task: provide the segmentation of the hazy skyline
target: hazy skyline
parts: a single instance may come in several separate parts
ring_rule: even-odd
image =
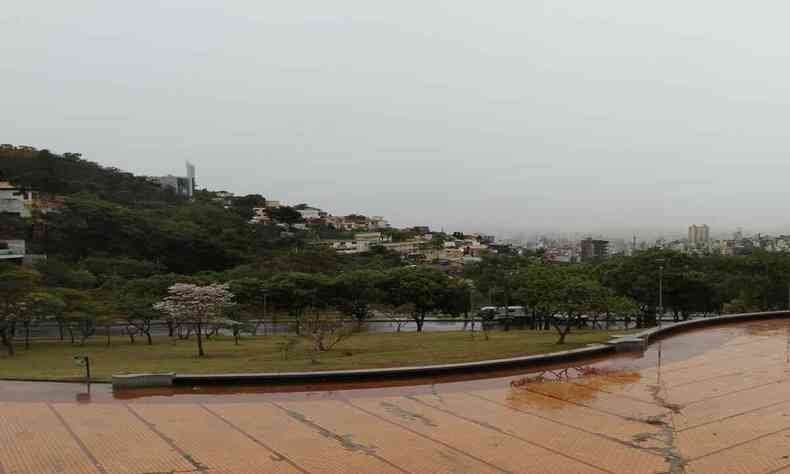
[[[625,0],[529,2],[418,1],[382,2],[339,0],[333,2],[213,1],[70,1],[11,2],[0,11],[1,84],[0,142],[82,153],[86,159],[147,175],[183,174],[184,160],[196,163],[198,186],[318,206],[336,214],[355,212],[387,216],[395,226],[418,225],[490,232],[570,232],[617,235],[683,234],[689,224],[709,224],[713,235],[743,229],[767,232],[790,228],[785,212],[790,145],[785,118],[790,98],[786,19],[790,6],[779,2],[630,2]]]

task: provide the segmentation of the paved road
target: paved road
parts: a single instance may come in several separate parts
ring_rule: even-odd
[[[580,367],[561,367],[541,372],[512,373],[488,379],[357,390],[270,392],[262,388],[133,392],[113,396],[106,386],[93,386],[89,395],[81,385],[0,382],[0,474],[83,473],[369,473],[507,472],[518,473],[733,473],[790,472],[790,322],[773,321],[718,328],[684,334],[653,345],[643,357],[611,359]]]

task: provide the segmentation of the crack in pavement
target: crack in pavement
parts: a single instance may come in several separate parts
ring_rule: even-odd
[[[665,460],[669,463],[669,470],[664,474],[684,474],[688,460],[681,455],[676,444],[675,429],[671,416],[680,413],[681,409],[680,405],[669,403],[661,394],[661,387],[658,385],[650,385],[648,388],[653,398],[657,404],[669,410],[669,412],[659,415],[649,417],[643,421],[660,429],[659,434],[641,433],[634,436],[636,442],[652,439],[663,445],[663,447],[654,448],[654,450],[664,456]]]
[[[438,425],[429,418],[425,416],[405,409],[393,403],[385,402],[381,402],[380,405],[393,415],[408,421],[419,421],[424,425],[430,427],[438,427]],[[411,398],[410,396],[405,398]]]
[[[312,429],[317,432],[322,436],[336,441],[345,449],[354,452],[361,452],[370,455],[375,455],[376,451],[376,446],[368,446],[354,441],[352,434],[348,434],[340,435],[319,425],[311,420],[301,413],[293,410],[280,407],[287,415]]]

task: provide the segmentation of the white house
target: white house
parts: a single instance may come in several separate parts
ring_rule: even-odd
[[[20,261],[25,257],[26,251],[26,242],[23,240],[13,240],[0,240],[0,261]]]
[[[317,220],[321,219],[321,210],[316,208],[312,208],[308,207],[309,208],[299,209],[298,211],[304,220],[308,221]]]
[[[33,195],[32,191],[26,191],[6,181],[0,181],[0,214],[13,214],[22,217],[31,217],[30,207],[33,205]]]

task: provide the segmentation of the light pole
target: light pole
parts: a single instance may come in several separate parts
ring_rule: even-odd
[[[266,322],[267,316],[267,307],[268,289],[267,289],[263,291],[263,312],[264,330],[264,334],[266,334],[266,329],[267,320]],[[272,328],[272,333],[276,335],[276,329],[273,323]]]
[[[662,324],[663,306],[663,274],[665,259],[657,259],[656,261],[659,265],[659,297],[658,312],[657,321],[659,328]]]
[[[473,311],[473,296],[474,286],[470,281],[467,286],[468,294],[468,313],[471,313],[472,318],[472,322],[471,331],[474,332],[475,326],[475,315]]]

